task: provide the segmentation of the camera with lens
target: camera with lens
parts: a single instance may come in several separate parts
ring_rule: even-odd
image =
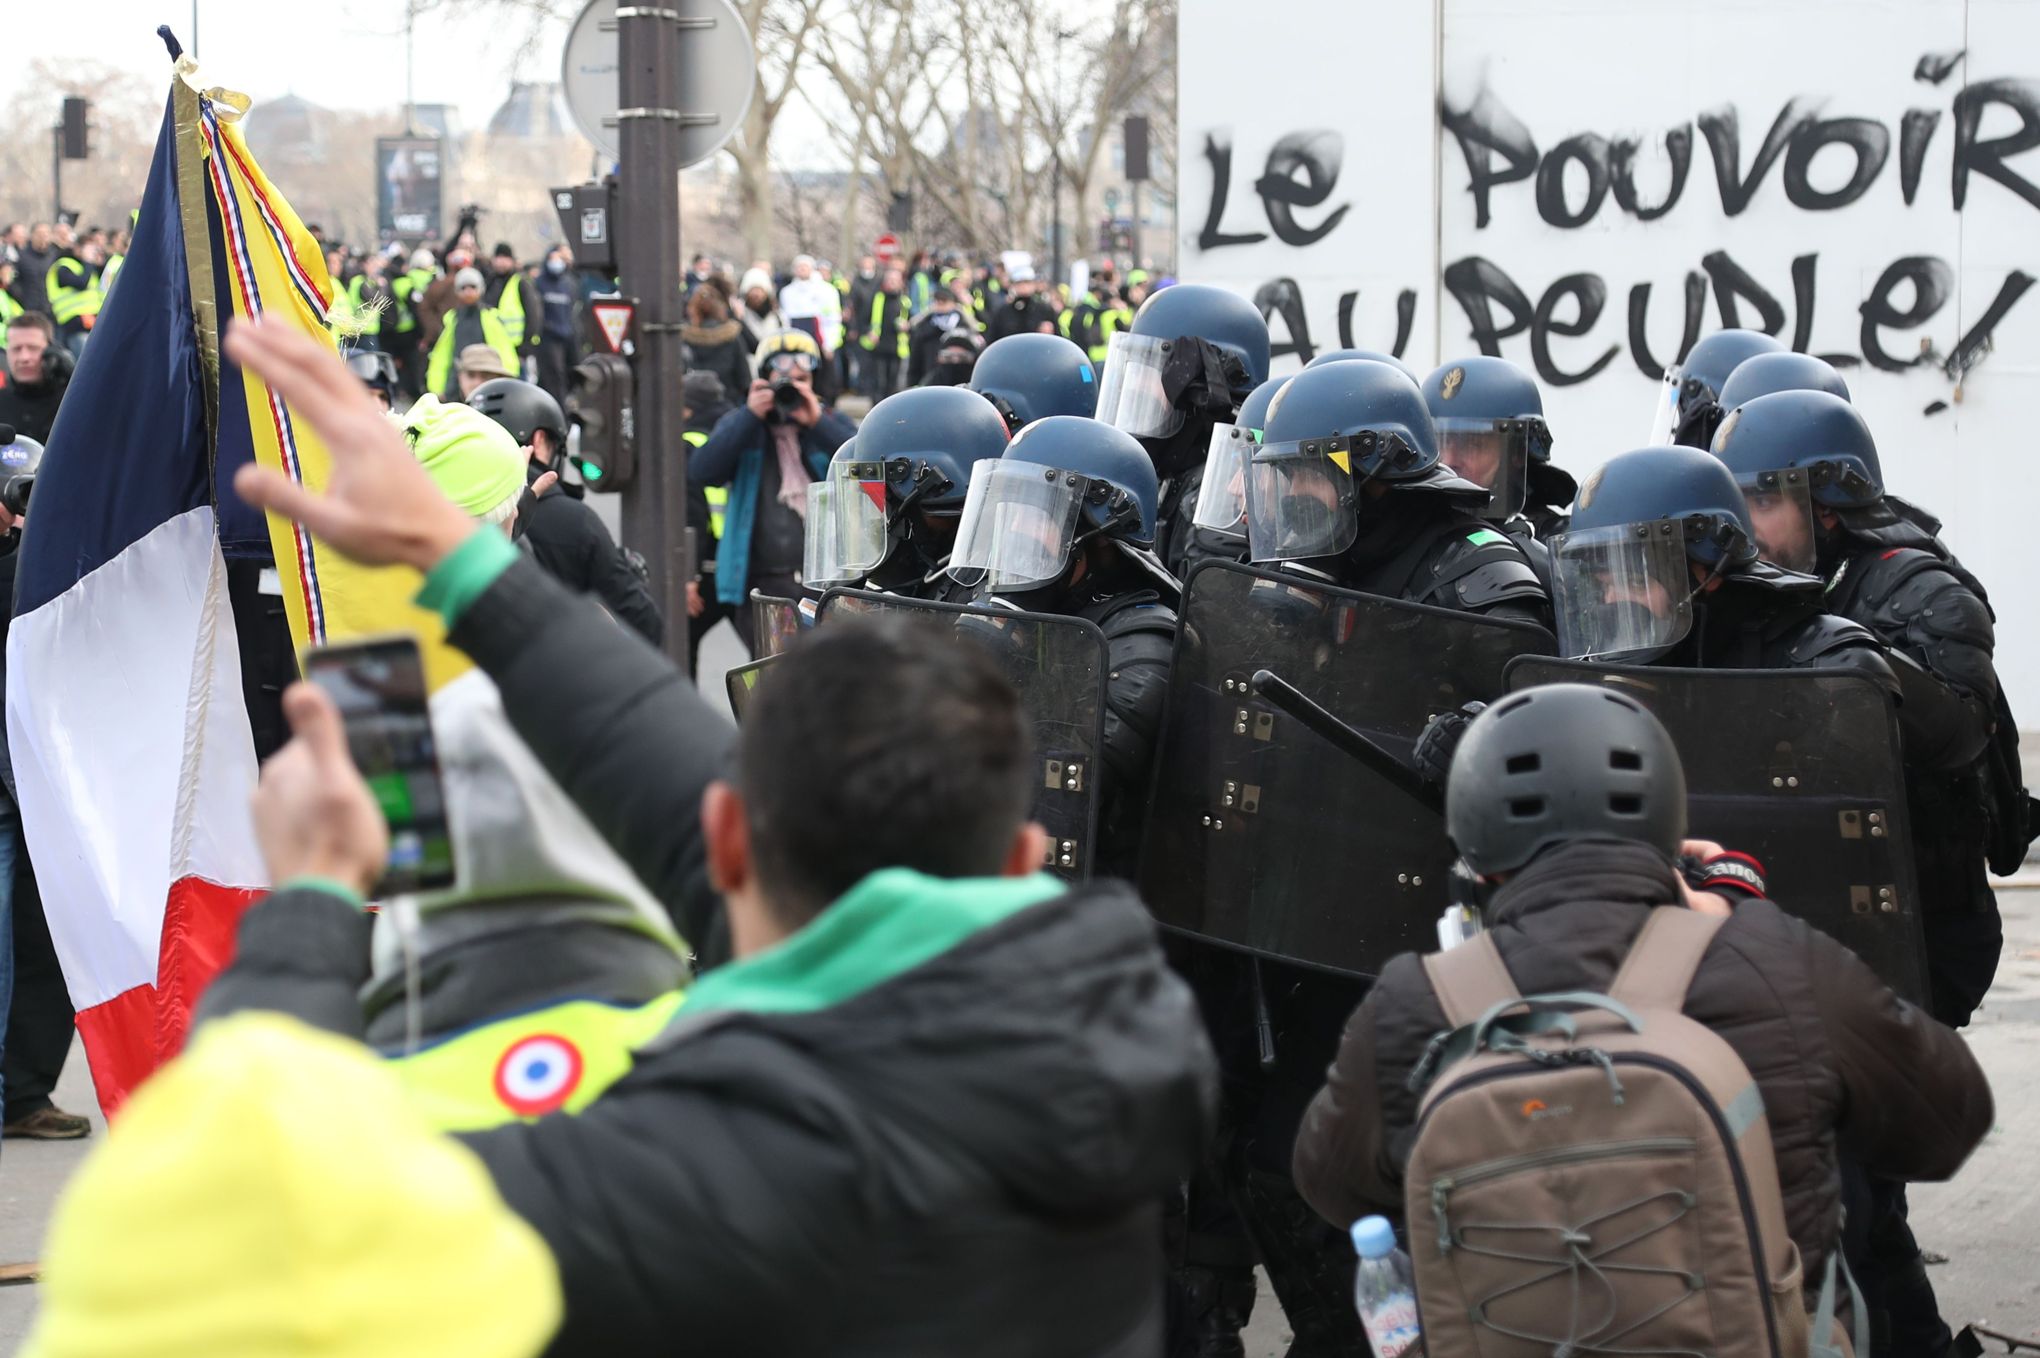
[[[0,504],[17,517],[25,514],[44,449],[39,441],[19,436],[11,426],[0,425]]]
[[[807,398],[800,386],[791,377],[777,377],[771,383],[774,416],[782,420],[790,420],[805,407]]]

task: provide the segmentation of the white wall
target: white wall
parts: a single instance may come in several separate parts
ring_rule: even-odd
[[[1661,368],[1677,357],[1695,294],[1700,334],[1724,325],[1723,310],[1837,363],[1876,432],[1889,486],[1944,516],[1950,545],[1994,588],[2001,670],[2024,726],[2040,726],[2040,591],[2025,586],[2028,526],[2040,479],[2028,447],[2040,409],[2040,289],[2020,290],[2040,269],[2040,4],[2009,0],[1719,0],[1701,9],[1675,0],[1274,0],[1245,16],[1231,0],[1183,0],[1180,39],[1181,277],[1224,284],[1261,299],[1279,347],[1296,340],[1279,304],[1283,279],[1295,283],[1312,348],[1395,346],[1420,371],[1488,345],[1540,375],[1559,460],[1577,474],[1642,441]],[[1989,346],[1958,381],[1943,366],[2001,297],[2010,305],[1988,330]],[[1314,202],[1295,208],[1285,241],[1255,183]],[[1222,213],[1211,219],[1217,186],[1208,141],[1233,148]],[[1688,154],[1684,184],[1666,210],[1678,143]],[[1473,160],[1486,154],[1486,221],[1481,221]],[[1736,140],[1726,200],[1716,168]],[[1345,209],[1334,228],[1313,242],[1302,236]],[[1910,203],[1903,192],[1909,158],[1918,170]],[[1975,115],[1961,134],[1957,99]],[[1768,138],[1776,153],[1756,172]]]

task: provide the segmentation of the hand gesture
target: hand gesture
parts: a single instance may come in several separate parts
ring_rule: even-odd
[[[235,489],[247,503],[304,524],[314,535],[349,558],[370,565],[402,563],[427,571],[475,531],[475,521],[444,497],[365,388],[332,350],[284,322],[238,321],[230,328],[224,345],[229,356],[281,396],[295,414],[316,431],[331,453],[331,472],[323,493],[313,493],[275,469],[249,464],[236,473]]]
[[[292,739],[265,763],[252,804],[256,838],[274,883],[311,875],[341,882],[367,895],[383,872],[389,847],[386,820],[353,762],[340,714],[323,690],[301,681],[285,692],[284,710],[293,731]]]

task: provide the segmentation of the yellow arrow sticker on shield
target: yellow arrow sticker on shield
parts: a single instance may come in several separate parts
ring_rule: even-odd
[[[1342,472],[1350,476],[1350,453],[1343,450],[1329,452],[1329,458]]]

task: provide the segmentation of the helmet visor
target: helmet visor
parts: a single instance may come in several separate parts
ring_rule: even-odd
[[[954,577],[982,571],[982,588],[991,592],[1030,588],[1057,580],[1067,569],[1078,534],[1078,524],[1091,483],[1087,478],[1030,463],[996,460],[975,463],[948,569]]]
[[[1184,423],[1184,413],[1172,404],[1165,391],[1163,376],[1173,342],[1123,331],[1112,336],[1100,385],[1095,417],[1138,438],[1161,438],[1174,434]]]
[[[1310,440],[1257,446],[1250,452],[1245,483],[1249,554],[1253,561],[1299,560],[1338,554],[1353,543],[1358,529],[1356,510],[1358,484],[1352,472],[1352,452],[1343,440]]]
[[[877,464],[849,463],[832,468],[830,478],[807,487],[803,580],[812,583],[837,583],[860,580],[884,561],[887,546],[886,487]]]
[[[1680,376],[1677,368],[1667,368],[1657,393],[1645,446],[1670,446],[1679,423],[1680,395]]]
[[[1483,419],[1445,418],[1436,420],[1442,461],[1458,476],[1489,489],[1491,497],[1482,517],[1503,522],[1520,513],[1524,504],[1532,439],[1542,433],[1542,423],[1519,419]]]
[[[1193,521],[1197,528],[1237,536],[1245,532],[1246,495],[1245,484],[1248,471],[1248,456],[1255,443],[1250,431],[1228,424],[1214,425],[1209,443]]]
[[[1554,608],[1560,654],[1568,658],[1608,661],[1650,660],[1683,638],[1691,628],[1693,586],[1681,524],[1667,520],[1652,524],[1619,525],[1558,534],[1551,539]]]
[[[1817,549],[1809,477],[1805,469],[1790,468],[1738,476],[1762,558],[1784,569],[1807,574],[1815,573]]]

